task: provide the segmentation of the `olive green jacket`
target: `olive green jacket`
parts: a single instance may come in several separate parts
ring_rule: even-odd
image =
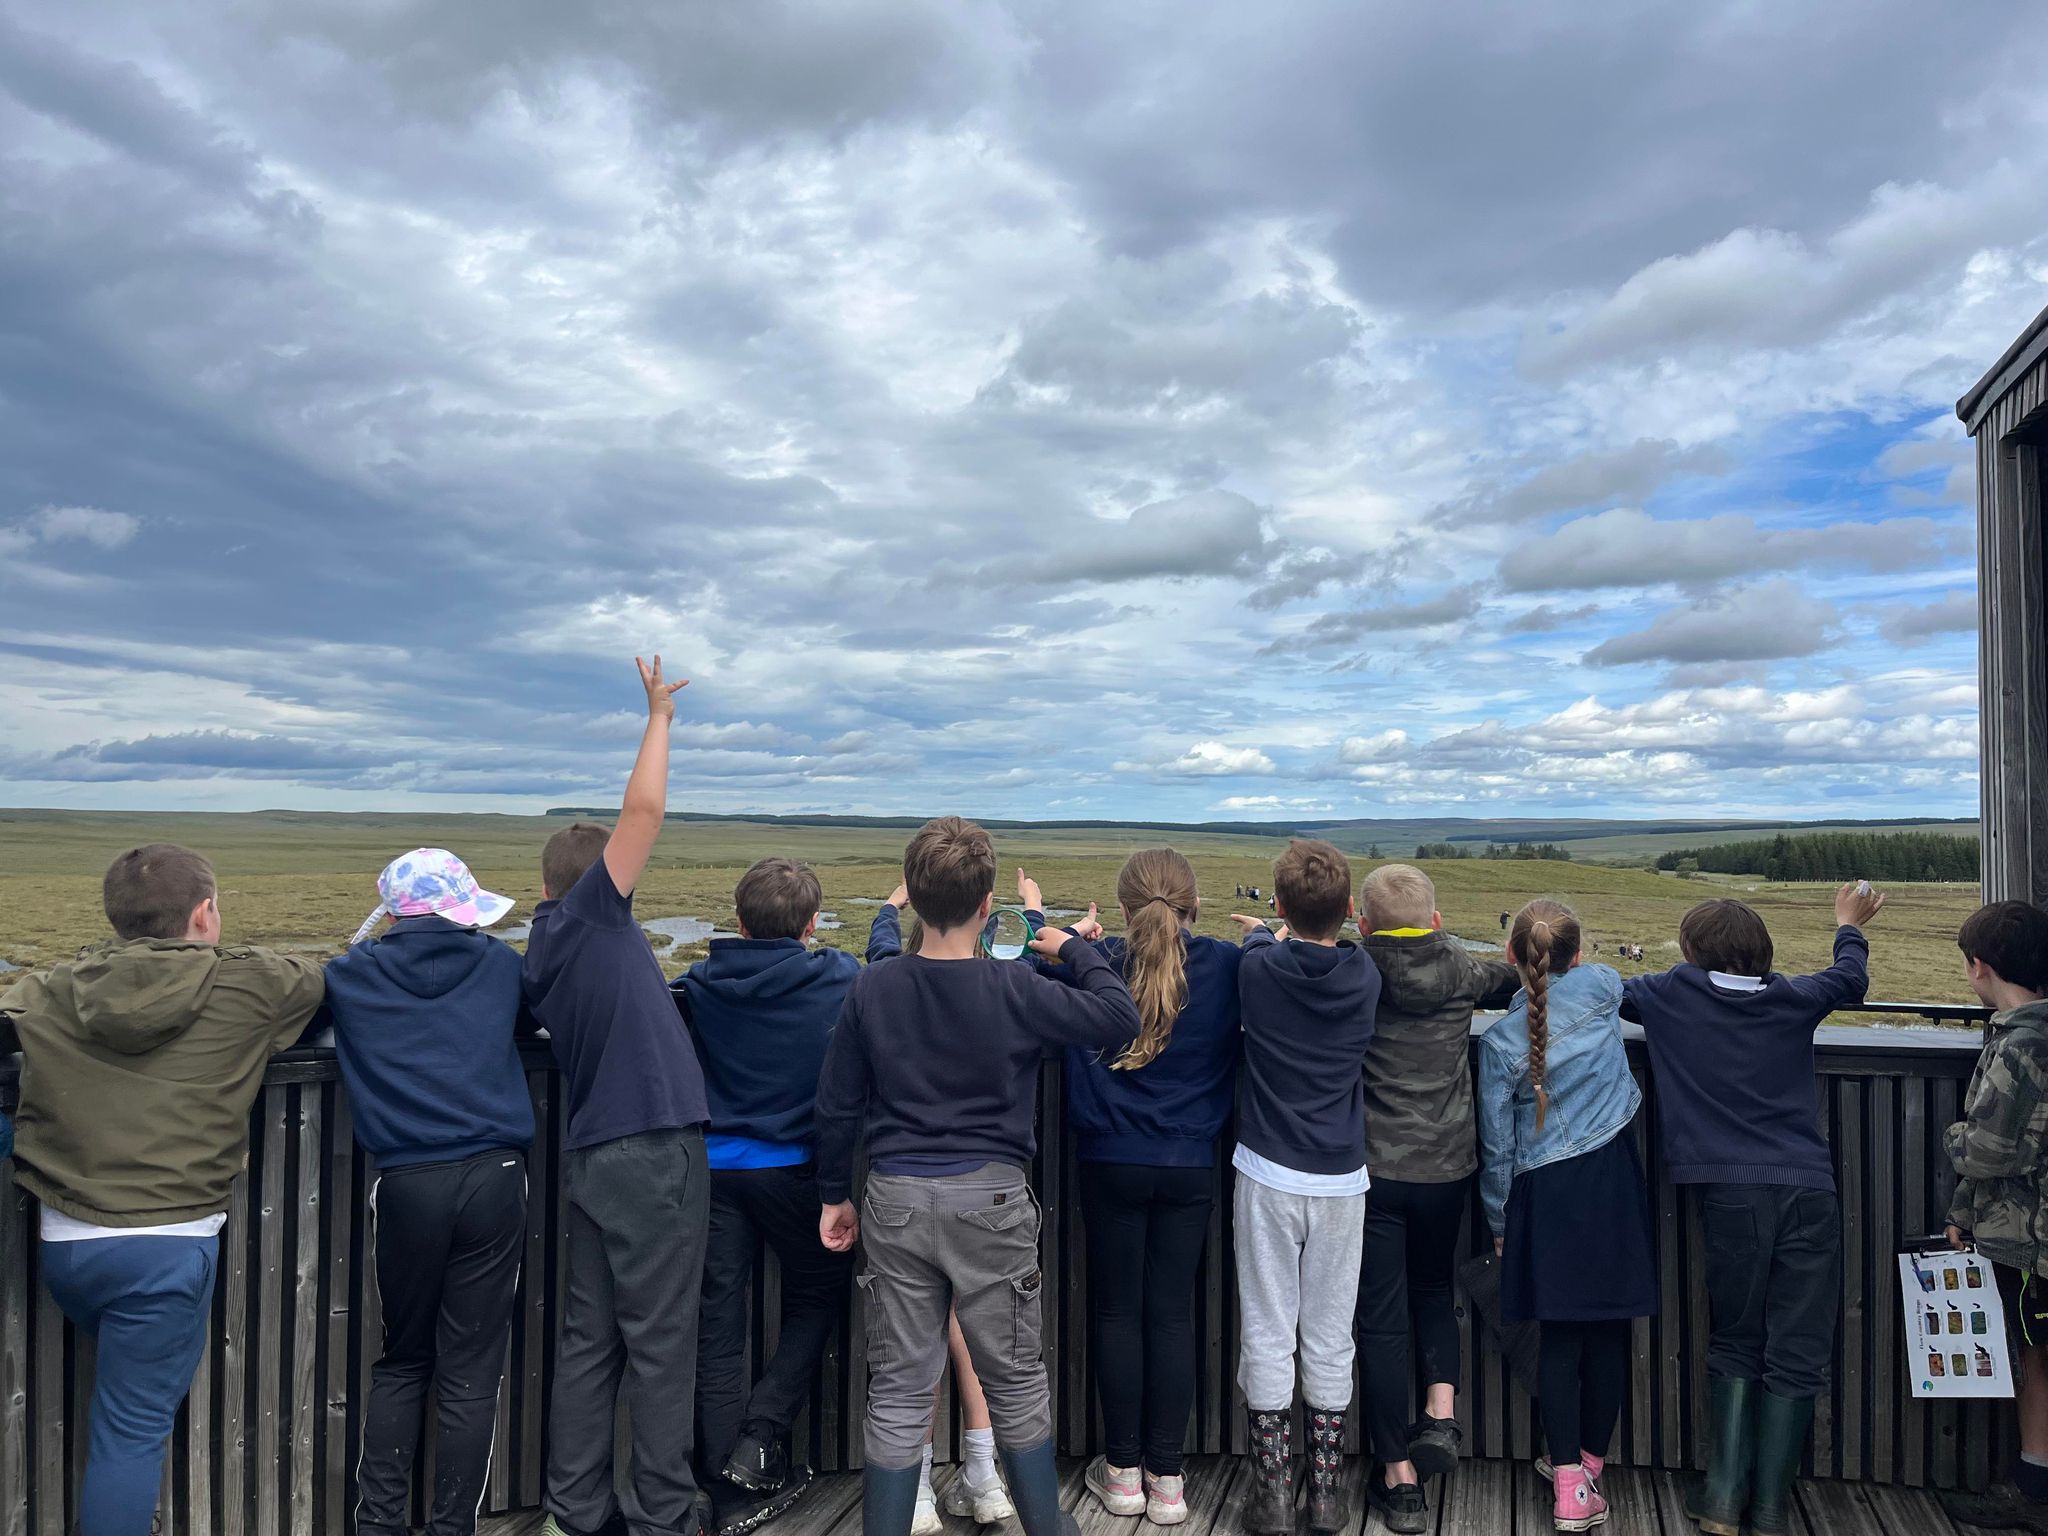
[[[1997,1013],[1966,1093],[1962,1120],[1948,1127],[1943,1142],[1959,1179],[1949,1213],[1950,1222],[1973,1236],[1979,1252],[1996,1263],[2048,1276],[2048,1000]]]
[[[310,960],[247,947],[218,947],[185,940],[145,939],[97,945],[73,961],[25,978],[0,996],[0,1056],[19,1048],[23,1056],[15,1147],[17,1181],[53,1209],[82,1221],[109,1227],[150,1226],[197,1219],[226,1210],[231,1182],[246,1163],[249,1115],[270,1055],[297,1042],[323,999],[322,969]]]

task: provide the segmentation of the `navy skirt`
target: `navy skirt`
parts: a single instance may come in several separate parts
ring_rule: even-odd
[[[1656,1314],[1658,1298],[1647,1188],[1631,1130],[1626,1127],[1604,1146],[1515,1175],[1506,1204],[1502,1273],[1502,1315],[1506,1322],[1542,1321],[1579,1322],[1637,1318]]]

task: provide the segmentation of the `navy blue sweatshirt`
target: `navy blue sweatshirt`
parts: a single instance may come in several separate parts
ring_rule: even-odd
[[[805,1146],[813,1141],[812,1117],[827,1044],[860,963],[850,954],[830,947],[810,948],[796,938],[711,940],[708,956],[671,984],[703,1066],[713,1134]]]
[[[1240,1146],[1296,1172],[1331,1175],[1353,1173],[1366,1164],[1363,1063],[1374,1029],[1380,986],[1379,970],[1365,950],[1348,941],[1326,946],[1289,938],[1282,943],[1263,927],[1246,934],[1238,975],[1245,1050],[1239,1080],[1237,1138]]]
[[[1868,990],[1868,942],[1858,929],[1844,926],[1834,936],[1834,965],[1811,976],[1769,975],[1760,991],[1736,991],[1715,983],[1701,967],[1687,963],[1660,974],[1629,978],[1624,985],[1623,1016],[1642,1023],[1651,1060],[1665,1163],[1673,1183],[1748,1183],[1834,1189],[1830,1151],[1818,1121],[1814,1032],[1831,1012],[1860,1003]]]
[[[521,1001],[521,956],[504,942],[434,915],[400,919],[378,938],[354,946],[325,966],[326,1004],[333,1021],[338,1064],[350,1099],[356,1138],[382,1168],[455,1161],[490,1151],[527,1148],[534,1135],[533,1113],[514,1037],[532,1027]]]
[[[1123,1052],[1068,1047],[1064,1056],[1068,1116],[1081,1161],[1172,1167],[1212,1167],[1216,1143],[1230,1116],[1241,1045],[1238,986],[1240,949],[1222,940],[1189,934],[1186,939],[1187,1002],[1177,1018],[1166,1049],[1142,1068],[1116,1071],[1113,1065]],[[1123,938],[1107,937],[1094,945],[1122,975],[1126,948]],[[1045,967],[1046,974],[1065,981],[1076,976],[1069,966]]]
[[[1072,985],[1051,980],[1024,963],[986,959],[942,960],[907,954],[864,970],[853,982],[827,1051],[816,1103],[816,1152],[821,1200],[831,1205],[850,1198],[855,1148],[864,1130],[871,1159],[1029,1163],[1035,1151],[1034,1111],[1039,1064],[1047,1044],[1119,1049],[1137,1035],[1139,1018],[1120,977],[1092,946],[1070,938],[1059,958],[1077,972]]]

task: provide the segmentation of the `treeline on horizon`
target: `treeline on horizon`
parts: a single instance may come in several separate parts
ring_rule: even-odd
[[[1885,835],[1838,833],[1777,836],[1771,839],[1665,852],[1655,860],[1658,870],[1756,875],[1771,881],[1844,881],[1863,878],[1898,882],[1975,881],[1980,878],[1980,844],[1976,837],[1944,833],[1908,833]]]
[[[1483,849],[1470,845],[1447,842],[1437,842],[1418,845],[1415,855],[1417,860],[1466,859],[1480,859],[1497,861],[1528,860],[1570,862],[1574,856],[1566,849],[1556,844],[1519,842],[1510,844],[1487,844]],[[1371,852],[1370,857],[1380,857],[1376,847]]]

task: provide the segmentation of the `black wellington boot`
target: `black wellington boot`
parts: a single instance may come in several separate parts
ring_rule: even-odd
[[[1078,1536],[1078,1528],[1072,1516],[1060,1510],[1059,1481],[1054,1444],[1050,1437],[1036,1446],[1022,1451],[998,1450],[1010,1497],[1025,1536]]]
[[[1349,1524],[1348,1500],[1342,1485],[1346,1412],[1311,1408],[1307,1410],[1309,1447],[1308,1478],[1309,1485],[1308,1524],[1315,1536],[1334,1536]]]
[[[1293,1536],[1295,1525],[1293,1499],[1292,1411],[1288,1409],[1266,1412],[1247,1409],[1253,1482],[1244,1509],[1244,1527],[1249,1536]]]

